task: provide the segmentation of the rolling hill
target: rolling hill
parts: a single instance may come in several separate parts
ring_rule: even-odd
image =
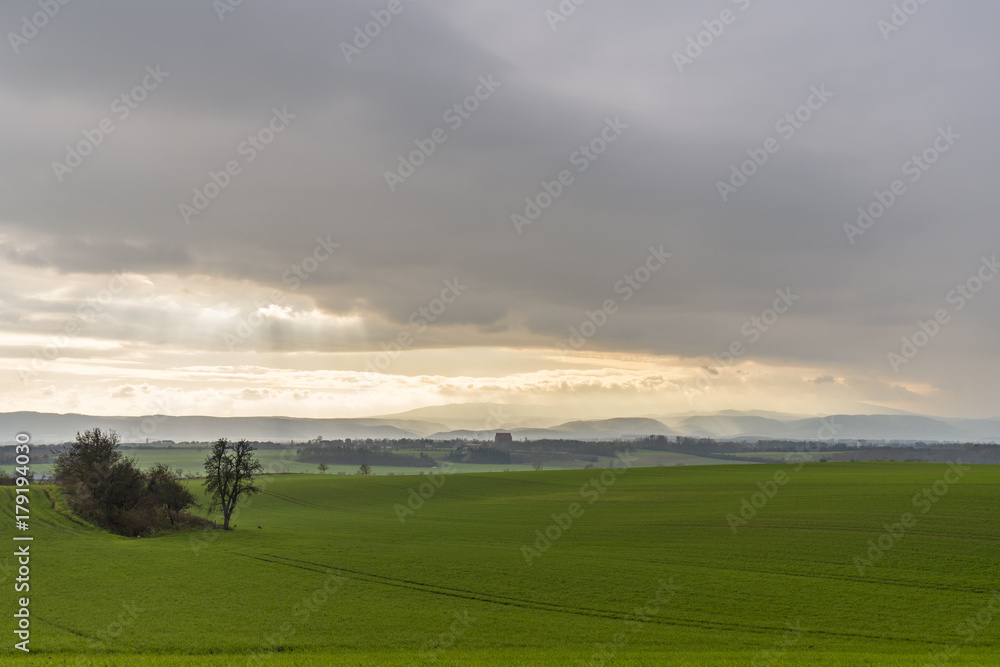
[[[934,657],[949,652],[948,665],[996,664],[1000,627],[993,612],[1000,603],[996,590],[1000,467],[968,465],[957,474],[945,464],[826,464],[660,468],[450,475],[413,500],[414,478],[282,474],[260,478],[264,491],[243,505],[235,531],[168,534],[139,539],[113,536],[69,519],[55,508],[51,490],[31,490],[31,655],[14,655],[11,641],[0,650],[2,664],[152,666],[168,665],[399,666],[415,664],[558,666],[584,664],[712,666],[747,665],[941,665]],[[946,479],[952,482],[925,513],[910,498]],[[8,524],[14,519],[13,489],[5,486],[0,504]],[[754,497],[781,471],[787,480],[763,502]],[[16,596],[4,595],[0,610],[10,626]],[[0,558],[8,582],[15,557]],[[904,511],[916,517],[896,528]]]

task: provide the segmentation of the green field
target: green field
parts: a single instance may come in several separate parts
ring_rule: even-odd
[[[832,455],[846,453],[846,451],[838,452],[811,452],[807,451],[803,452],[786,451],[769,452],[765,451],[763,452],[750,452],[735,454],[723,454],[727,456],[737,457],[765,462],[792,462],[797,463],[805,461],[808,462],[817,462]]]
[[[943,464],[828,464],[712,466],[446,475],[401,523],[398,512],[429,478],[291,475],[267,476],[266,490],[243,509],[235,531],[126,539],[75,523],[55,510],[49,494],[37,488],[31,494],[31,656],[13,650],[14,557],[0,557],[7,594],[3,596],[6,644],[0,652],[2,664],[113,665],[710,665],[934,665],[931,655],[949,650],[948,665],[1000,663],[1000,467],[971,466],[959,476]],[[887,548],[860,572],[857,563],[880,537]],[[12,488],[0,489],[8,526],[13,525]],[[730,526],[744,502],[758,505],[743,525]],[[551,544],[537,543],[537,531],[550,532]],[[913,503],[925,487],[932,499]],[[915,515],[900,534],[904,512]],[[897,533],[886,538],[884,523]]]

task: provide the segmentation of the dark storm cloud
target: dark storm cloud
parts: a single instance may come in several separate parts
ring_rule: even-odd
[[[25,46],[0,58],[0,94],[16,109],[35,113],[20,132],[5,133],[1,225],[4,259],[24,267],[99,274],[118,269],[247,280],[265,295],[328,234],[342,248],[300,287],[324,309],[339,314],[369,308],[392,329],[435,296],[443,280],[460,278],[470,289],[440,321],[479,327],[475,342],[457,328],[454,343],[515,344],[562,341],[587,310],[615,297],[621,308],[588,346],[695,356],[710,355],[746,338],[740,327],[770,307],[777,289],[792,288],[802,299],[750,348],[754,358],[884,367],[885,353],[975,270],[981,255],[1000,251],[995,219],[997,60],[993,31],[1000,10],[986,3],[926,5],[886,41],[875,23],[890,16],[892,3],[729,3],[681,8],[650,2],[588,3],[553,32],[536,3],[483,7],[403,2],[401,12],[349,63],[340,47],[386,3],[245,2],[220,21],[210,2],[71,2]],[[870,229],[850,243],[844,228],[902,173],[903,165],[948,127],[961,137]],[[996,295],[987,294],[953,325],[969,348],[995,361]],[[107,116],[117,129],[60,184],[51,163]],[[680,74],[672,55],[728,7],[738,19]],[[520,235],[510,219],[563,170],[571,170],[575,181]],[[627,304],[614,287],[661,244],[674,256]],[[773,136],[781,148],[724,203],[716,185]],[[449,137],[392,193],[383,175],[439,128]],[[178,209],[233,159],[241,173],[187,225]],[[113,99],[140,84],[146,67],[159,65],[170,75],[121,121],[109,110]],[[570,157],[615,118],[629,127],[581,174]],[[456,130],[442,114],[475,91],[484,76],[500,84]],[[295,116],[250,163],[242,143],[267,126],[276,108]],[[788,137],[775,125],[823,86],[833,95]],[[0,26],[14,31],[35,3],[5,4]],[[967,359],[956,354],[953,367],[922,366],[941,382]],[[319,337],[316,344],[333,350],[347,341]]]

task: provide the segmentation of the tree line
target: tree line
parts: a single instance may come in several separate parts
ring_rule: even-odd
[[[436,465],[435,460],[424,452],[420,452],[419,456],[415,456],[362,447],[357,448],[346,445],[317,444],[302,447],[298,451],[298,461],[308,463],[322,463],[330,465],[353,465],[415,467],[432,467]]]

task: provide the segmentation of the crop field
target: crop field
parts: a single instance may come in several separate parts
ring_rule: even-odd
[[[134,539],[113,536],[68,518],[60,509],[57,493],[45,486],[31,491],[30,656],[13,649],[14,580],[17,566],[10,547],[1,558],[7,643],[0,651],[0,663],[38,665],[754,665],[851,665],[1000,664],[1000,467],[938,464],[813,464],[693,466],[388,477],[291,474],[260,477],[266,489],[242,507],[233,532],[203,531]],[[13,488],[0,489],[7,526],[13,523]]]

